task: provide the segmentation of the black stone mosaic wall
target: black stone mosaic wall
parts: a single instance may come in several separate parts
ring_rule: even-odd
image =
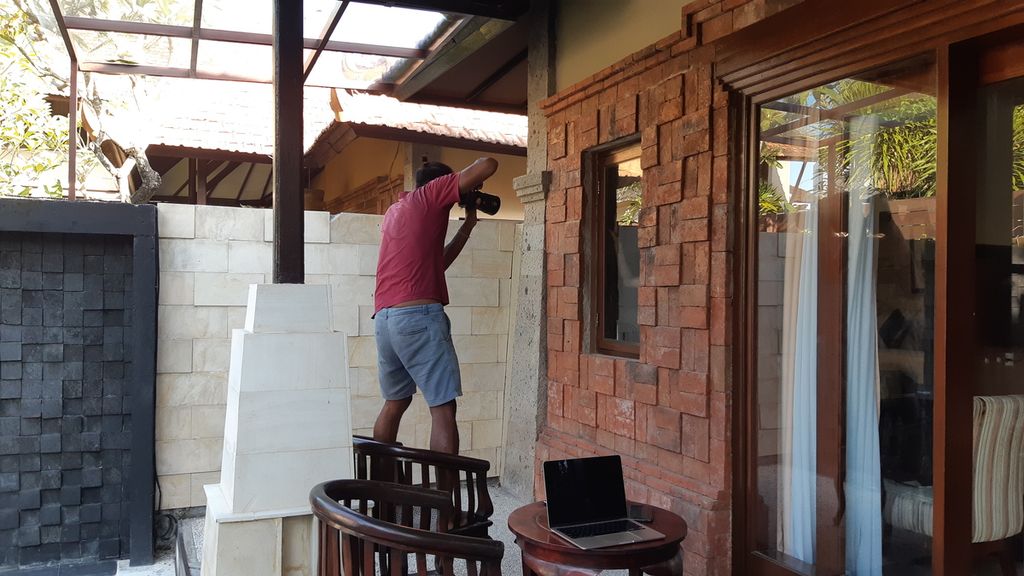
[[[131,371],[132,281],[132,237],[73,234],[0,232],[0,572],[48,564],[92,563],[126,557],[129,551],[129,472],[132,435],[129,385]]]

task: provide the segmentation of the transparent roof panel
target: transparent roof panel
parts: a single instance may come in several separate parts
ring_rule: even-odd
[[[383,80],[387,72],[403,60],[399,58],[340,52],[325,52],[321,54],[306,83],[307,85],[356,89],[365,89]],[[312,51],[306,49],[305,58],[309,57]]]
[[[78,30],[69,31],[77,53],[83,61],[168,67],[175,68],[190,68],[191,39],[121,33]]]
[[[366,4],[350,3],[330,40],[409,48],[427,48],[450,23],[454,19],[442,13]]]
[[[199,44],[197,63],[197,71],[231,77],[242,77],[264,82],[272,81],[273,69],[272,46],[256,45],[202,40]]]
[[[65,16],[175,25],[192,26],[194,17],[195,0],[111,0],[107,1],[85,0],[59,0],[58,4]]]
[[[206,28],[265,34],[272,34],[272,0],[203,0],[201,26]],[[337,0],[306,0],[303,7],[304,15],[303,33],[306,38],[318,38],[338,2]]]

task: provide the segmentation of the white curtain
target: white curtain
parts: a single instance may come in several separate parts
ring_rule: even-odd
[[[808,564],[814,563],[816,510],[817,348],[818,207],[815,201],[804,210],[789,217],[791,229],[786,235],[786,263],[784,296],[782,390],[781,422],[784,430],[780,472],[781,511],[779,537],[779,548],[786,554]]]
[[[860,182],[850,182],[848,218],[848,260],[846,370],[846,572],[852,576],[882,576],[882,521],[879,426],[879,377],[877,339],[876,282],[876,197]],[[850,125],[854,147],[850,162],[871,162],[869,139],[856,137],[876,130],[877,124],[874,117],[854,118]],[[858,172],[851,166],[851,173]]]

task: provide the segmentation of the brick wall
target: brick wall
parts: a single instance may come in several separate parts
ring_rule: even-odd
[[[156,407],[156,462],[164,509],[205,506],[203,485],[219,482],[226,404],[231,330],[243,326],[249,284],[271,281],[273,224],[270,210],[159,204],[160,280]],[[458,411],[462,453],[491,461],[494,475],[500,471],[499,453],[502,442],[502,408],[511,298],[512,253],[516,223],[481,220],[462,254],[447,271],[451,304],[446,310],[452,322],[453,339],[459,357],[464,392]],[[347,333],[353,432],[371,435],[373,422],[381,406],[371,312],[382,216],[305,212],[305,255],[306,283],[331,284],[335,329]],[[430,416],[419,394],[401,426],[399,440],[411,446],[426,447],[429,442]],[[450,225],[449,236],[458,228]]]
[[[0,570],[43,563],[91,561],[119,558],[128,553],[128,469],[131,438],[130,398],[126,377],[130,372],[130,342],[124,338],[131,324],[132,245],[130,237],[0,232]]]
[[[394,177],[389,180],[387,176],[378,176],[350,191],[334,197],[324,205],[324,209],[332,214],[336,214],[340,212],[383,215],[388,207],[397,200],[400,193],[404,190],[402,177]]]
[[[735,199],[729,194],[729,139],[728,95],[713,79],[715,40],[793,4],[797,0],[700,0],[684,5],[680,32],[632,55],[543,102],[548,119],[548,165],[553,181],[546,205],[548,388],[547,424],[538,445],[538,460],[612,453],[622,454],[628,497],[672,509],[684,517],[690,528],[684,544],[686,575],[730,573],[732,497],[731,390],[733,300],[732,287]],[[583,186],[582,151],[637,132],[641,135],[644,192],[639,227],[641,259],[638,320],[641,325],[640,359],[631,360],[590,353],[584,311],[588,292],[585,217],[589,200]],[[543,490],[538,472],[537,491]]]

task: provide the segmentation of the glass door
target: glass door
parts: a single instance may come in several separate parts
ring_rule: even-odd
[[[975,122],[977,149],[975,165],[975,317],[974,335],[975,375],[972,393],[973,494],[971,542],[973,574],[1011,576],[1023,573],[1021,535],[1024,524],[1024,69],[1020,69],[1024,55],[1024,42],[1018,41],[984,48],[980,53]]]
[[[757,293],[753,430],[749,435],[752,478],[747,518],[751,551],[750,565],[757,574],[874,575],[931,574],[932,398],[933,382],[936,209],[936,78],[933,58],[921,58],[848,77],[763,103],[758,107],[756,277]]]

